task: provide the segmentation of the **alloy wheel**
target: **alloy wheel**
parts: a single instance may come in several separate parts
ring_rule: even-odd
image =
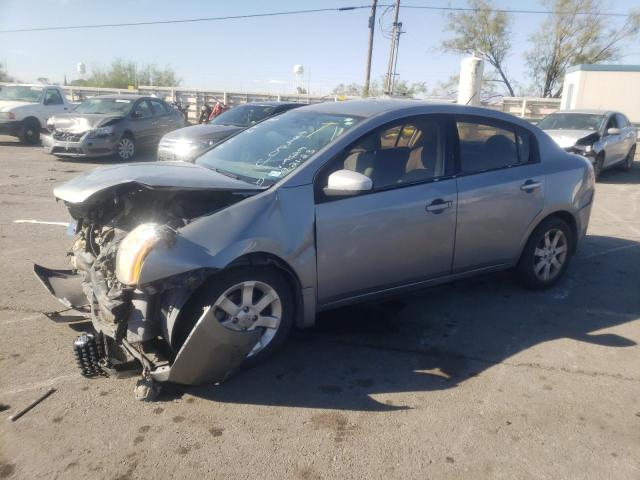
[[[262,328],[263,332],[258,342],[251,351],[248,356],[254,355],[265,348],[274,338],[282,320],[282,302],[276,290],[266,283],[255,281],[245,281],[234,285],[225,291],[212,306],[216,319],[227,328],[237,331],[250,331]]]
[[[547,231],[537,244],[534,252],[533,265],[535,275],[544,282],[548,282],[554,279],[561,271],[566,261],[568,252],[568,244],[566,236],[562,230],[554,228]]]
[[[128,160],[132,158],[134,154],[135,150],[135,146],[133,142],[130,138],[125,137],[120,140],[117,148],[118,156],[123,160]]]

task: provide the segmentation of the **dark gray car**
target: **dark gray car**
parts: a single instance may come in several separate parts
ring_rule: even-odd
[[[301,108],[265,120],[210,149],[194,162],[162,162],[112,166],[88,172],[54,189],[54,195],[65,202],[77,224],[77,237],[71,252],[72,270],[65,271],[34,267],[44,286],[70,308],[88,308],[95,331],[75,344],[84,372],[97,372],[134,359],[142,363],[146,380],[193,384],[223,380],[240,365],[260,363],[282,345],[293,325],[312,327],[317,311],[488,272],[513,268],[528,288],[548,288],[561,278],[587,229],[594,192],[594,170],[585,159],[565,152],[537,126],[503,113],[479,108],[411,101],[369,101],[326,102]]]
[[[121,160],[127,161],[133,158],[138,148],[155,146],[163,135],[184,125],[184,118],[179,111],[158,98],[133,95],[106,95],[88,99],[76,107],[73,112],[50,117],[47,123],[49,134],[42,137],[45,152],[61,157],[98,157],[116,154]]]
[[[305,105],[301,103],[271,101],[267,102],[258,102],[240,105],[234,107],[211,120],[205,124],[186,127],[165,135],[161,140],[158,147],[158,161],[164,161],[180,160],[185,161],[191,161],[207,149],[236,133],[247,128],[256,123],[265,119]]]

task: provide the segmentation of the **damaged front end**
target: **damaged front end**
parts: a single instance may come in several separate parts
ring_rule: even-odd
[[[34,272],[48,291],[68,307],[89,316],[93,328],[79,336],[74,343],[74,352],[83,375],[93,377],[105,374],[117,376],[143,371],[143,400],[157,393],[157,389],[147,387],[154,382],[172,382],[186,384],[222,381],[239,366],[258,340],[259,332],[241,332],[229,330],[220,324],[209,311],[203,311],[190,334],[178,342],[172,335],[182,309],[193,293],[214,272],[209,268],[195,268],[146,283],[140,283],[140,272],[146,257],[152,250],[161,248],[170,251],[180,235],[180,229],[198,218],[215,213],[259,192],[259,188],[247,188],[242,185],[230,186],[226,178],[215,181],[207,188],[201,185],[189,188],[185,180],[170,182],[170,175],[154,180],[133,175],[124,165],[122,181],[98,182],[91,186],[99,170],[85,176],[82,193],[66,184],[54,192],[58,198],[64,200],[75,222],[75,240],[69,252],[71,270],[53,270],[34,264]]]

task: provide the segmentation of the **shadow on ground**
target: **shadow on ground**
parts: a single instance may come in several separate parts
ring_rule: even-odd
[[[240,372],[221,385],[190,387],[184,390],[190,394],[219,402],[369,411],[383,411],[410,408],[410,405],[396,404],[389,394],[404,392],[424,392],[454,388],[470,378],[499,363],[508,363],[515,368],[524,367],[562,368],[543,358],[535,360],[541,364],[509,362],[511,357],[538,344],[559,339],[571,339],[610,348],[624,348],[636,345],[634,340],[609,333],[592,333],[640,318],[640,296],[629,295],[633,285],[640,286],[640,243],[610,237],[590,236],[585,239],[566,276],[558,285],[544,292],[529,291],[519,286],[508,272],[456,282],[378,304],[359,305],[320,313],[315,329],[294,332],[284,351],[260,367]],[[166,399],[181,395],[179,388],[165,394]],[[580,374],[600,375],[585,368]]]

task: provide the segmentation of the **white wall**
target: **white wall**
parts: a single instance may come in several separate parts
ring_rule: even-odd
[[[585,71],[581,70],[568,73],[565,77],[561,109],[583,109],[588,108],[619,111],[623,113],[634,123],[640,123],[640,72],[608,71]]]

